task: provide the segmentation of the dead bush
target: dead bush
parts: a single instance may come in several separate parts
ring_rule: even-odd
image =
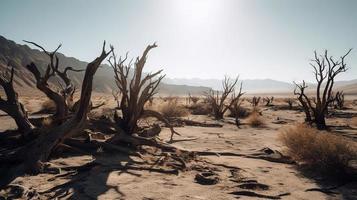
[[[160,113],[166,118],[174,118],[187,116],[189,112],[188,111],[184,106],[180,105],[179,104],[177,100],[178,99],[176,99],[165,102],[159,108]]]
[[[187,107],[190,110],[191,114],[196,115],[208,115],[212,114],[212,110],[211,106],[207,103],[201,102],[203,103],[199,103],[193,104]]]
[[[240,106],[234,106],[230,108],[229,109],[230,112],[228,116],[231,117],[245,118],[249,116],[250,113],[248,109],[244,107]]]
[[[261,127],[265,125],[265,123],[262,117],[259,112],[255,110],[255,111],[252,112],[249,116],[247,120],[248,124],[252,126],[253,127]]]
[[[301,162],[311,169],[315,169],[321,172],[327,172],[330,174],[337,174],[344,173],[348,166],[349,161],[357,159],[357,149],[354,143],[344,138],[325,131],[320,131],[303,124],[301,124],[296,126],[283,130],[279,136],[279,140],[287,147],[287,151],[290,156],[297,161]]]

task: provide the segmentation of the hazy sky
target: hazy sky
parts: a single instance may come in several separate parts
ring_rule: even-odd
[[[75,57],[81,60],[89,61],[96,57],[100,52],[102,41],[106,40],[114,45],[118,53],[123,54],[127,51],[134,57],[141,53],[144,48],[149,44],[156,41],[160,47],[152,52],[148,59],[147,72],[163,68],[168,77],[187,78],[199,77],[204,78],[221,78],[226,74],[232,76],[240,74],[242,78],[270,78],[289,82],[302,79],[313,80],[309,63],[315,49],[321,52],[325,49],[331,50],[332,55],[339,56],[350,48],[355,48],[346,61],[351,68],[345,75],[341,76],[342,79],[357,79],[357,1],[327,0],[220,0],[129,0],[125,1],[107,0],[64,0],[60,1],[50,0],[0,0],[0,34],[19,43],[24,39],[34,41],[44,45],[49,49],[55,48],[60,43],[64,44],[61,51],[68,56]]]

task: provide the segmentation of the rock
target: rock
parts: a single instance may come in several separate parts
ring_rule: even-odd
[[[213,185],[218,183],[219,182],[219,178],[217,174],[213,172],[207,171],[209,172],[203,172],[196,174],[195,179],[196,182],[202,185]]]
[[[271,154],[275,153],[275,151],[267,147],[264,147],[264,148],[259,151],[266,153],[264,154]]]
[[[269,186],[265,184],[257,183],[257,182],[255,183],[245,183],[238,185],[238,187],[243,189],[258,190],[268,190],[269,188]]]

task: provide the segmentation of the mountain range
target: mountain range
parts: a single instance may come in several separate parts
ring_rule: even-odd
[[[21,45],[9,40],[4,37],[0,36],[0,70],[3,71],[9,62],[15,69],[15,80],[16,87],[27,88],[31,89],[35,87],[35,81],[32,74],[24,67],[31,62],[37,64],[42,72],[47,66],[49,59],[46,54],[36,49],[33,49],[26,45]],[[206,79],[194,78],[190,79],[176,78],[164,78],[159,87],[159,95],[186,95],[190,93],[193,95],[199,95],[210,89],[221,90],[222,80],[216,79]],[[254,93],[291,93],[294,88],[294,84],[270,79],[244,79],[243,82],[243,91],[253,94]],[[112,68],[108,64],[103,64],[95,76],[94,85],[94,91],[98,92],[109,93],[116,88],[114,80]],[[60,64],[60,69],[69,66],[78,69],[85,69],[88,63],[66,55],[58,53]],[[342,90],[348,94],[357,94],[357,79],[353,80],[347,81],[338,81],[335,85],[336,90]],[[79,85],[83,78],[84,73],[70,73],[70,76],[75,84]],[[309,89],[313,89],[314,84],[308,84],[312,87]]]

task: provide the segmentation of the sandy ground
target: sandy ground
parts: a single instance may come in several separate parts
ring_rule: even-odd
[[[265,160],[225,156],[210,156],[202,157],[202,163],[208,162],[207,165],[214,169],[220,180],[216,185],[201,185],[195,182],[194,178],[198,172],[194,170],[185,171],[175,175],[144,171],[132,170],[116,170],[108,166],[130,163],[134,158],[118,154],[98,153],[95,157],[90,155],[76,156],[51,160],[52,164],[59,167],[80,166],[94,160],[103,164],[84,173],[69,175],[64,172],[57,174],[42,174],[31,176],[18,177],[12,184],[19,184],[34,189],[41,194],[41,199],[117,199],[150,200],[178,199],[191,200],[212,200],[247,199],[257,199],[257,197],[250,197],[243,195],[235,195],[230,193],[240,191],[249,191],[264,195],[274,196],[284,194],[280,199],[357,199],[357,182],[352,182],[332,190],[337,194],[327,194],[317,191],[304,191],[311,188],[322,188],[336,185],[336,183],[327,184],[322,177],[311,177],[298,170],[296,165],[270,162]],[[283,152],[283,147],[277,139],[280,130],[292,125],[303,121],[303,113],[297,111],[283,110],[277,110],[263,106],[261,109],[266,126],[262,128],[253,128],[245,124],[239,128],[227,122],[229,118],[221,122],[224,126],[220,128],[194,127],[188,126],[175,128],[183,136],[176,136],[175,139],[188,138],[197,138],[194,140],[173,143],[177,147],[188,150],[205,151],[227,151],[245,154],[254,153],[266,147]],[[29,111],[34,112],[40,107],[43,97],[27,98],[22,99]],[[0,131],[16,128],[13,121],[5,115],[0,115]],[[269,188],[242,189],[238,187],[243,182],[255,181],[265,185]],[[327,123],[341,126],[350,124],[350,118],[330,118]],[[340,132],[353,140],[357,140],[357,128],[347,129],[340,128]],[[107,101],[107,108],[114,104],[110,96],[96,95],[94,102]],[[209,116],[195,116],[191,115],[186,118],[204,122],[214,122]],[[164,128],[160,136],[163,140],[168,140],[170,134],[168,129]],[[275,121],[285,121],[287,124],[276,124]],[[356,113],[357,109],[351,109],[347,111]],[[226,167],[218,166],[223,163]],[[265,197],[260,199],[270,199]]]

